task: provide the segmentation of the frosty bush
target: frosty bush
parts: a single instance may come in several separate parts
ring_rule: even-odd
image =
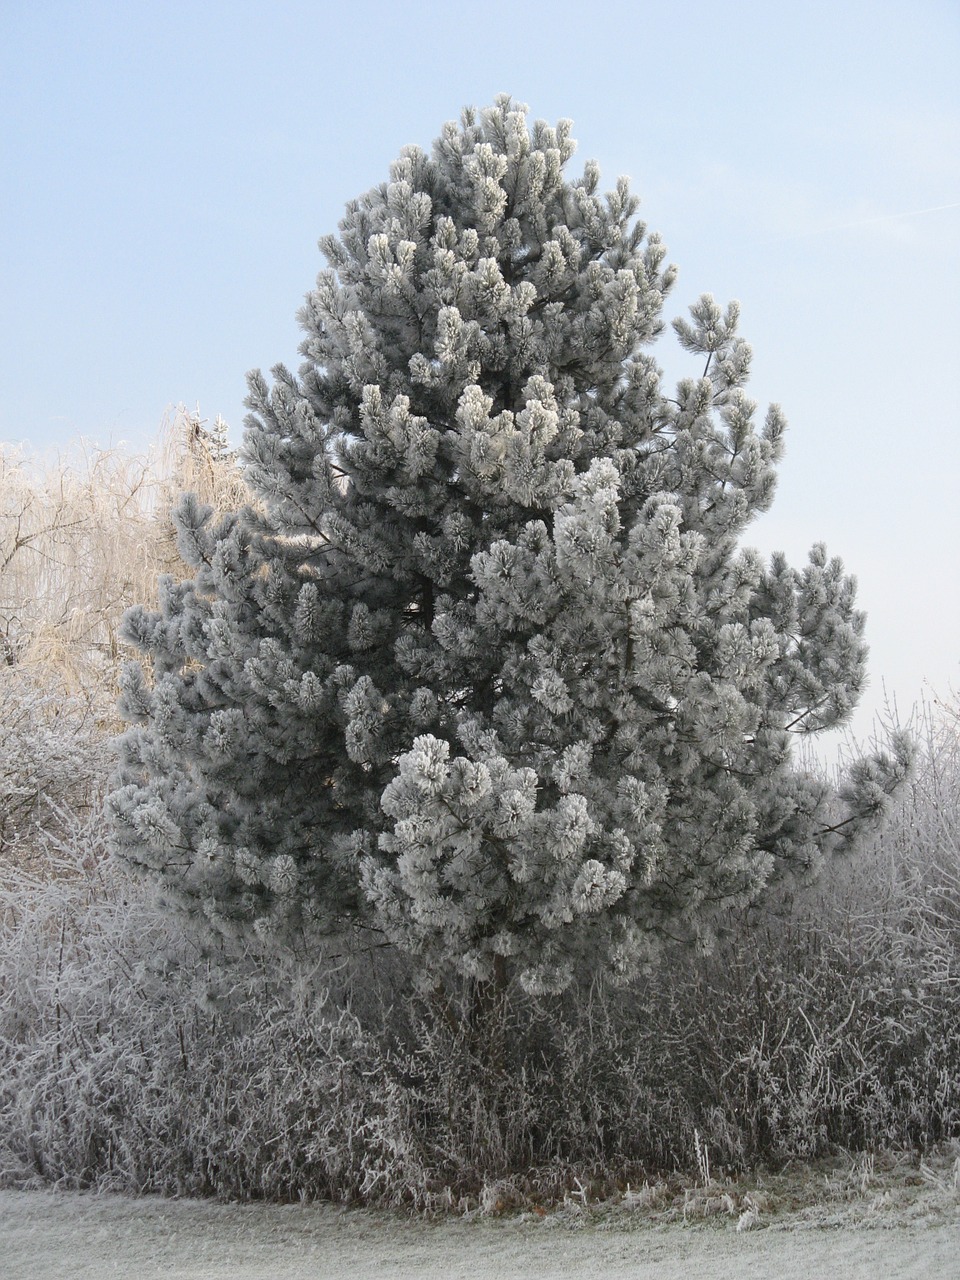
[[[21,1186],[42,1183],[119,1190],[285,1198],[302,1193],[333,1199],[415,1200],[426,1181],[380,1047],[361,1028],[354,1013],[328,1005],[322,988],[273,965],[269,971],[253,957],[233,965],[228,974],[145,895],[112,869],[102,847],[102,821],[77,821],[62,842],[48,842],[45,874],[7,871],[0,892],[0,1184]]]
[[[122,777],[112,800],[117,849],[215,934],[300,946],[346,925],[375,929],[416,957],[428,982],[458,978],[554,993],[598,967],[624,981],[669,937],[708,940],[715,922],[789,872],[806,876],[874,819],[908,766],[906,743],[855,766],[838,794],[792,762],[791,739],[843,723],[863,686],[865,649],[852,581],[820,545],[800,571],[737,546],[750,520],[770,504],[785,422],[775,406],[759,424],[745,391],[751,352],[737,332],[738,309],[703,297],[675,327],[694,369],[670,394],[648,347],[663,331],[662,304],[675,279],[659,237],[647,231],[625,179],[603,197],[595,164],[571,181],[563,175],[574,149],[568,122],[528,125],[525,110],[506,98],[445,128],[430,154],[406,147],[387,181],[348,205],[339,233],[320,242],[329,262],[300,315],[305,333],[299,376],[278,365],[272,386],[251,374],[244,473],[263,508],[219,518],[189,495],[177,511],[181,554],[195,569],[192,581],[165,581],[159,610],[133,610],[123,633],[148,657],[153,679],[135,665],[126,675]]]
[[[495,1200],[560,1199],[579,1184],[600,1196],[694,1164],[697,1141],[716,1171],[847,1151],[930,1146],[960,1134],[960,748],[956,733],[942,725],[926,738],[916,780],[898,803],[885,833],[816,888],[734,915],[729,934],[708,958],[676,947],[655,960],[651,974],[614,991],[601,981],[547,1000],[517,992],[507,1006],[502,1059],[492,1063],[465,1028],[436,1017],[432,1002],[409,994],[402,958],[384,949],[352,960],[316,955],[310,968],[248,953],[227,965],[218,950],[199,943],[104,859],[99,819],[78,819],[60,839],[45,837],[54,877],[7,867],[0,883],[0,1182],[287,1199],[301,1196],[438,1208]]]
[[[76,814],[99,810],[110,765],[110,745],[98,727],[90,699],[71,691],[54,672],[0,664],[0,865],[31,860],[36,866],[43,856],[43,836],[64,831]]]

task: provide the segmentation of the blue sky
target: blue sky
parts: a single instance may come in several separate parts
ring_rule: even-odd
[[[225,417],[239,439],[246,370],[297,361],[296,310],[321,264],[316,239],[335,227],[346,201],[383,179],[402,144],[429,145],[444,121],[505,91],[530,104],[533,116],[574,119],[579,163],[595,157],[608,184],[629,173],[648,223],[662,234],[681,273],[667,310],[677,315],[703,291],[742,302],[743,330],[755,350],[753,396],[782,403],[791,427],[777,500],[746,540],[802,562],[812,541],[824,540],[858,576],[869,623],[872,684],[854,728],[866,736],[886,687],[906,712],[928,682],[941,694],[960,685],[960,409],[955,391],[960,345],[960,10],[955,1],[792,3],[563,3],[341,3],[4,0],[0,8],[0,92],[4,197],[0,205],[0,440],[62,448],[77,438],[142,447],[154,436],[165,410],[179,401]],[[687,368],[669,346],[659,354],[672,376]]]

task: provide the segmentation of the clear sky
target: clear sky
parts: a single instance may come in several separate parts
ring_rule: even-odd
[[[572,169],[594,157],[610,185],[626,172],[681,271],[667,313],[678,314],[702,292],[742,302],[742,327],[755,352],[753,396],[782,403],[791,426],[777,500],[745,540],[801,564],[811,543],[822,539],[858,575],[871,645],[871,687],[853,728],[866,737],[886,689],[907,712],[928,682],[940,694],[960,685],[960,121],[960,7],[955,0],[745,0],[487,1],[483,4],[304,0],[0,0],[0,283],[0,439],[61,448],[77,438],[144,446],[177,401],[227,419],[239,440],[247,369],[297,361],[296,311],[321,264],[316,238],[335,228],[346,201],[387,177],[389,163],[406,142],[429,146],[444,121],[507,91],[549,120],[571,116],[580,148]],[[660,356],[672,376],[688,369],[669,347]]]

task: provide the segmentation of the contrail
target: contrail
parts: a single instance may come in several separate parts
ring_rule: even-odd
[[[843,225],[843,228],[874,223],[894,219],[919,216],[939,211],[952,209],[960,207],[960,202],[955,202],[912,211],[908,211],[892,214],[880,215],[876,217],[861,220]]]
[[[960,201],[916,210],[893,213],[866,218],[844,223],[834,223],[778,238],[772,243],[826,233],[889,221],[920,216],[940,211],[960,208]]]

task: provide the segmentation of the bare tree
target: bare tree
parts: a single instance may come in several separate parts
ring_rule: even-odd
[[[0,445],[0,860],[6,864],[42,861],[43,838],[98,804],[112,762],[106,740],[117,727],[115,708],[125,651],[117,635],[121,616],[132,603],[155,598],[160,573],[184,574],[168,514],[181,488],[191,488],[207,504],[222,510],[244,502],[243,479],[221,418],[211,428],[198,413],[179,408],[164,420],[157,443],[146,453],[93,449],[81,443],[64,454],[46,459],[8,445]]]
[[[244,503],[243,477],[227,441],[226,425],[219,417],[211,428],[198,414],[180,407],[164,421],[157,444],[146,453],[93,449],[82,443],[50,460],[0,444],[0,662],[57,670],[72,688],[113,701],[122,654],[117,636],[119,619],[130,604],[155,597],[159,573],[183,573],[168,515],[180,489],[194,490],[202,502],[222,510]]]

